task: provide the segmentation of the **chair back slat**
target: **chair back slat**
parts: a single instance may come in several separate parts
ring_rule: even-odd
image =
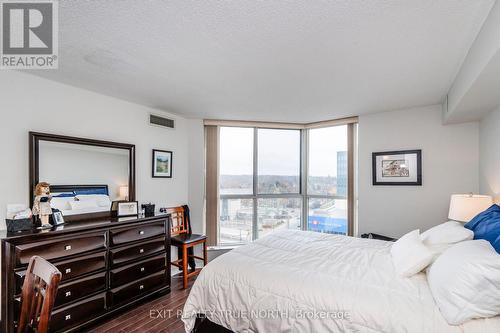
[[[21,311],[18,323],[17,333],[23,333],[31,331],[35,331],[38,333],[47,333],[49,322],[57,291],[61,277],[61,273],[57,268],[41,257],[33,256],[30,260],[23,285],[21,299]]]
[[[167,207],[166,212],[171,215],[171,236],[173,236],[189,232],[188,227],[187,218],[186,220],[184,209],[183,207],[171,207],[173,208],[168,208]]]

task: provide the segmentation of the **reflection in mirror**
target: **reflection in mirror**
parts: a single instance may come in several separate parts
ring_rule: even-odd
[[[127,199],[129,184],[129,153],[128,149],[112,148],[41,140],[39,144],[39,181],[44,181],[50,183],[53,198],[51,202],[51,206],[62,211],[64,216],[76,215],[97,212],[109,211],[111,201]]]

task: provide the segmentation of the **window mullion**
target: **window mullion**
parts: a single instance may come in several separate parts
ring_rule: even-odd
[[[302,144],[301,159],[301,163],[302,167],[301,172],[301,183],[302,205],[302,213],[301,230],[307,230],[308,220],[308,199],[307,195],[308,181],[308,159],[309,153],[308,138],[309,130],[305,129],[302,131],[301,146]]]
[[[258,228],[257,223],[258,219],[257,214],[257,206],[258,184],[258,130],[255,126],[254,130],[254,134],[253,161],[253,211],[252,220],[253,240],[256,240],[258,237]]]

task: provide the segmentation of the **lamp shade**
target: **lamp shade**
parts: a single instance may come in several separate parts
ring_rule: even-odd
[[[451,196],[449,212],[448,217],[449,219],[461,222],[468,222],[474,218],[478,214],[490,207],[492,204],[492,197],[484,195],[460,194],[455,194]]]
[[[127,200],[128,200],[129,193],[129,189],[128,186],[120,186],[119,191],[120,198]]]

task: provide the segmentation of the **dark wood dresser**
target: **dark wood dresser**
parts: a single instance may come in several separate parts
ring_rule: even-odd
[[[30,256],[38,255],[52,262],[62,272],[62,279],[57,294],[49,328],[51,332],[72,332],[79,331],[115,313],[151,297],[170,291],[170,215],[157,215],[153,217],[93,220],[68,223],[50,230],[35,230],[18,233],[0,233],[2,250],[2,270],[1,301],[2,325],[0,331],[9,333],[14,332],[19,313],[21,289]]]

